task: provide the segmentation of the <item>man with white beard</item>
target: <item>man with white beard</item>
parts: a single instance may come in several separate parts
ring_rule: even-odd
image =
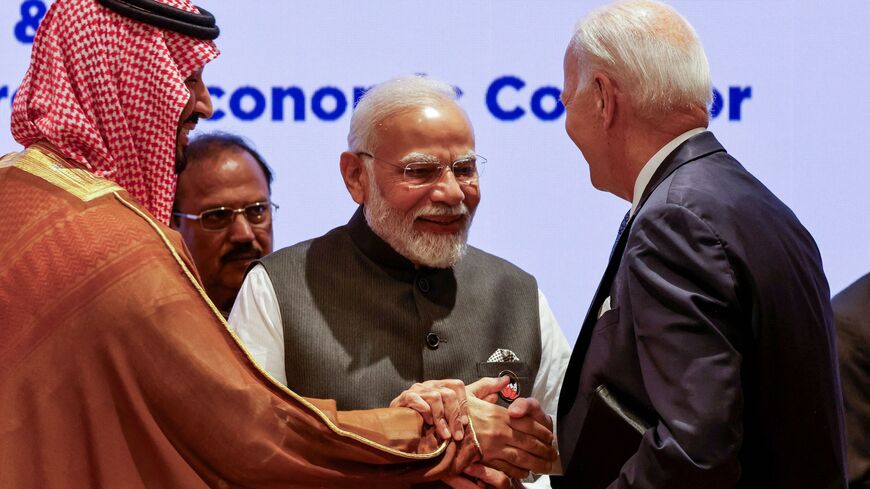
[[[473,129],[451,86],[428,78],[414,76],[390,80],[371,89],[362,97],[352,117],[347,150],[341,154],[340,166],[345,185],[359,208],[347,224],[319,237],[281,250],[260,260],[248,273],[229,319],[254,358],[276,379],[306,396],[336,399],[339,409],[362,409],[386,404],[410,384],[439,379],[460,379],[468,385],[482,377],[510,377],[510,383],[489,406],[492,423],[474,429],[502,433],[499,442],[482,447],[485,462],[513,477],[549,472],[549,453],[536,452],[519,420],[535,420],[552,430],[549,416],[556,413],[559,389],[570,354],[568,344],[534,278],[510,263],[466,244],[469,229],[480,198],[479,176],[486,159],[475,153]]]

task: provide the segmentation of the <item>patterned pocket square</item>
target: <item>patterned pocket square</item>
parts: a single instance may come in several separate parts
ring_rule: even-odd
[[[508,349],[503,349],[499,348],[490,356],[487,362],[516,362],[520,361],[519,357],[512,351]]]

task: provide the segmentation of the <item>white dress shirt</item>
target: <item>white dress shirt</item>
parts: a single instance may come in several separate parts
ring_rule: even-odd
[[[685,132],[673,139],[665,145],[649,159],[639,173],[635,183],[632,204],[630,212],[630,217],[635,214],[641,198],[652,177],[664,161],[666,157],[672,153],[677,147],[690,138],[707,130],[703,127],[698,127]]]

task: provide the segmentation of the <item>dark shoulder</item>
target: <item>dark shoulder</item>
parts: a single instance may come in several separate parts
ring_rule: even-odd
[[[742,166],[739,162],[726,152],[722,151],[685,164],[675,171],[667,184],[667,198],[669,202],[698,210],[701,215],[701,209],[709,209],[726,213],[741,212],[753,207],[766,206],[781,207],[787,209],[767,187]]]
[[[855,327],[861,326],[865,331],[865,334],[870,335],[870,273],[868,273],[839,293],[832,300],[832,305],[836,322],[839,328],[845,325],[851,325]]]
[[[782,231],[790,234],[794,233],[805,234],[805,230],[789,207],[784,203],[734,158],[725,151],[720,151],[687,163],[678,168],[657,186],[644,206],[653,209],[657,206],[670,205],[684,208],[718,233],[728,234],[741,230],[749,233]]]

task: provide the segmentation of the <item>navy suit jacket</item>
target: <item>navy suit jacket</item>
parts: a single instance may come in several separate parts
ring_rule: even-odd
[[[578,488],[579,459],[574,458],[583,424],[601,421],[586,418],[591,391],[602,384],[638,411],[651,416],[653,426],[644,433],[635,453],[623,465],[611,488],[690,488],[843,489],[845,484],[843,413],[829,290],[816,243],[789,208],[731,157],[709,131],[688,139],[664,160],[644,192],[639,207],[620,239],[583,324],[562,386],[558,417],[558,438],[565,476],[553,485]],[[580,440],[598,456],[607,457],[608,439]],[[598,309],[609,295],[611,308],[598,319]]]

